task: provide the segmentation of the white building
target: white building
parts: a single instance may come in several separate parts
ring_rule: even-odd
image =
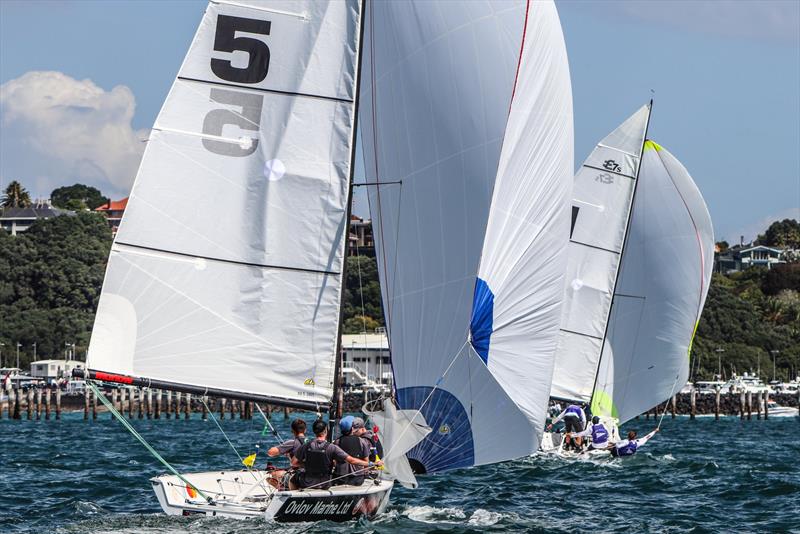
[[[784,251],[780,249],[760,245],[739,250],[739,256],[743,269],[753,266],[764,266],[770,269],[775,265],[785,263],[783,257]]]
[[[41,360],[32,362],[30,373],[31,377],[47,380],[55,380],[63,377],[70,378],[73,369],[79,368],[83,368],[84,362],[72,360],[54,360]]]
[[[345,386],[363,386],[380,389],[391,386],[392,377],[388,339],[384,330],[373,333],[349,334],[342,335],[342,347],[343,353],[342,370]]]

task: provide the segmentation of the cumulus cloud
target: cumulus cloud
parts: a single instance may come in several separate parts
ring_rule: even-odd
[[[718,237],[717,240],[727,239],[731,245],[739,243],[741,237],[747,243],[753,241],[759,234],[763,234],[769,226],[771,224],[776,221],[781,221],[785,219],[794,219],[800,221],[800,206],[782,210],[762,218],[750,224],[744,225],[729,233]]]
[[[705,0],[685,1],[663,0],[614,0],[603,2],[591,3],[587,6],[604,15],[612,18],[623,17],[645,21],[666,27],[671,27],[694,32],[796,45],[800,40],[800,2],[793,0],[764,0],[754,1],[732,0]]]
[[[146,135],[146,131],[134,131],[131,124],[135,108],[135,97],[127,86],[118,86],[107,92],[88,79],[80,81],[60,72],[50,71],[42,72],[34,71],[0,85],[0,175],[4,183],[13,179],[19,180],[36,195],[47,196],[55,187],[80,182],[95,186],[112,197],[127,196],[145,146],[141,141]]]

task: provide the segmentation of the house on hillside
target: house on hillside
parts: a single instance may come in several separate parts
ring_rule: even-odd
[[[351,215],[348,244],[348,256],[374,256],[374,246],[375,248],[371,220],[362,218],[355,215]]]
[[[114,236],[115,236],[127,205],[128,197],[117,201],[110,200],[106,203],[94,209],[94,211],[103,214],[106,218]]]
[[[765,267],[769,270],[776,265],[786,263],[795,257],[793,250],[776,248],[750,243],[737,245],[721,251],[715,246],[714,267],[714,272],[725,274],[742,271],[752,267]]]
[[[53,207],[49,199],[45,200],[38,200],[33,205],[26,207],[9,207],[0,209],[0,227],[14,236],[29,229],[37,219],[48,219],[54,217],[65,215],[74,215],[74,212]]]

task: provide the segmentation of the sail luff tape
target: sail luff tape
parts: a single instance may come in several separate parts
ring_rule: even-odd
[[[236,139],[213,135],[176,129],[159,127],[159,128],[154,127],[153,130],[191,136],[211,140],[235,144],[240,145],[244,149],[252,148],[254,138],[242,136],[240,138]]]
[[[251,5],[241,3],[228,0],[211,0],[211,3],[214,3],[222,5],[227,5],[267,12],[299,18],[303,20],[308,20],[308,15],[306,12],[298,13]]]

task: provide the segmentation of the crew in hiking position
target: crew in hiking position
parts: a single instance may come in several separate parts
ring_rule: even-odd
[[[306,440],[305,434],[306,430],[306,422],[302,419],[298,418],[292,422],[291,427],[294,437],[276,446],[271,447],[267,452],[268,457],[276,457],[280,455],[285,455],[291,463],[298,450],[305,444]],[[280,469],[272,471],[271,476],[267,480],[269,484],[278,489],[283,489],[282,485],[285,489],[286,484],[282,482],[288,471]],[[268,463],[268,469],[270,468]]]
[[[380,460],[374,463],[351,456],[340,447],[327,441],[328,426],[326,422],[320,419],[314,422],[312,429],[315,435],[315,439],[308,442],[300,447],[292,461],[292,467],[298,469],[290,480],[290,489],[294,490],[307,488],[316,489],[328,489],[331,484],[331,474],[334,466],[334,462],[345,463],[365,468],[384,465]]]
[[[653,430],[653,431],[641,438],[636,439],[637,433],[634,431],[628,431],[628,439],[619,441],[612,446],[611,451],[612,456],[617,457],[631,456],[635,454],[639,448],[643,445],[659,431],[659,427]]]
[[[608,448],[610,444],[609,442],[610,434],[609,430],[606,425],[600,422],[600,418],[596,416],[593,416],[592,421],[586,429],[581,432],[569,434],[566,436],[579,439],[586,437],[591,437],[591,442],[589,446],[589,450],[604,450]]]
[[[572,404],[568,406],[546,429],[551,430],[553,425],[563,420],[565,425],[565,431],[567,435],[565,439],[565,448],[572,446],[576,450],[580,450],[582,445],[582,437],[577,437],[573,440],[569,437],[573,433],[579,433],[583,432],[586,424],[586,416],[581,406]]]

